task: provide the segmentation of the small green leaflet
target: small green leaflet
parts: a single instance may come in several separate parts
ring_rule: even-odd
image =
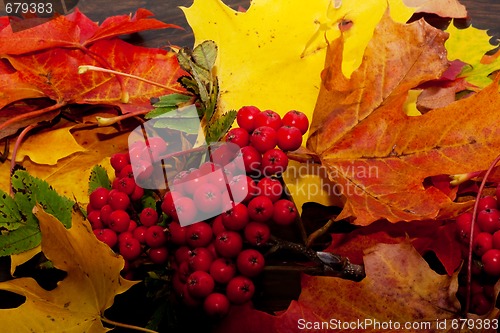
[[[91,173],[89,179],[89,187],[88,191],[89,195],[96,189],[100,187],[102,187],[107,189],[111,189],[111,182],[107,173],[106,169],[99,165],[97,165],[92,168]]]
[[[71,213],[74,202],[67,198],[58,194],[51,188],[49,184],[42,180],[31,176],[27,171],[21,170],[16,170],[12,176],[12,187],[14,194],[14,198],[12,198],[5,193],[0,192],[0,208],[0,215],[5,216],[5,220],[0,220],[0,256],[4,256],[26,251],[35,247],[41,243],[41,236],[37,220],[32,211],[34,207],[37,203],[41,205],[45,211],[53,215],[68,228],[71,226]],[[10,220],[10,226],[7,228],[7,219]]]
[[[160,116],[166,113],[177,109],[192,99],[192,96],[181,94],[173,94],[167,95],[159,97],[159,101],[153,104],[154,109],[144,116],[147,119],[152,119],[156,117]]]
[[[225,113],[214,121],[211,122],[208,126],[207,134],[206,139],[207,142],[217,142],[225,135],[232,125],[236,117],[237,113],[235,110],[231,110]]]
[[[168,128],[181,131],[190,134],[197,134],[199,130],[200,126],[200,121],[199,117],[198,112],[195,105],[189,105],[189,106],[174,110],[170,112],[164,114],[149,121],[154,121],[154,128]]]
[[[215,63],[217,56],[217,46],[215,42],[211,40],[207,40],[200,44],[193,50],[192,54],[192,58],[196,64],[208,71],[211,71]]]

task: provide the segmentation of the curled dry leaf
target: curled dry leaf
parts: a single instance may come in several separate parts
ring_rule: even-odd
[[[103,243],[97,240],[93,233],[90,225],[78,211],[73,212],[72,225],[71,229],[66,229],[61,222],[45,212],[38,206],[35,213],[39,221],[42,234],[42,250],[46,257],[51,260],[55,267],[67,272],[67,276],[51,292],[41,288],[33,278],[19,278],[0,283],[0,289],[18,294],[26,298],[25,302],[17,308],[0,310],[0,319],[2,323],[2,330],[9,332],[105,332],[109,329],[104,328],[100,319],[106,309],[110,307],[113,303],[115,295],[125,292],[136,283],[123,279],[119,274],[124,265],[124,259],[115,254]]]
[[[329,173],[329,177],[341,186],[346,199],[346,204],[338,219],[354,216],[356,224],[365,225],[382,218],[393,222],[452,217],[471,206],[472,202],[454,203],[446,193],[431,185],[423,185],[426,178],[439,175],[461,174],[486,169],[498,153],[494,147],[500,146],[500,127],[497,120],[500,116],[500,97],[496,82],[471,97],[452,103],[445,107],[433,110],[421,116],[411,117],[404,113],[403,108],[409,90],[427,81],[440,78],[448,65],[444,43],[448,34],[430,26],[422,20],[409,24],[397,24],[386,14],[377,27],[366,49],[363,62],[349,79],[341,74],[343,39],[334,40],[330,45],[325,69],[322,73],[323,82],[314,113],[307,145],[309,149],[316,152]]]

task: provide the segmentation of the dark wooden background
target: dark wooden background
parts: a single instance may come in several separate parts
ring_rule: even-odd
[[[163,47],[171,45],[192,47],[193,41],[192,33],[184,17],[183,13],[177,6],[183,6],[188,7],[192,4],[193,0],[140,0],[136,1],[132,0],[117,1],[101,0],[80,0],[78,4],[79,9],[92,19],[96,21],[101,21],[107,17],[113,15],[130,13],[141,7],[152,11],[157,19],[167,23],[176,24],[186,29],[183,31],[172,29],[144,32],[138,36],[134,36],[134,43],[150,47]],[[470,17],[468,21],[472,22],[475,27],[483,29],[490,29],[489,33],[492,37],[492,41],[500,39],[500,0],[461,0],[460,2],[466,6]],[[224,2],[236,10],[240,6],[247,8],[251,0],[224,0]],[[307,7],[307,1],[303,3]]]

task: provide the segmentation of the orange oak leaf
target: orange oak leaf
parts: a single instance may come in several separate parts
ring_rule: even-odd
[[[357,328],[366,332],[390,331],[395,332],[418,332],[425,327],[424,331],[429,332],[433,330],[438,331],[436,326],[437,320],[442,321],[459,318],[460,304],[455,295],[458,288],[457,275],[450,276],[436,274],[408,241],[398,244],[379,244],[365,251],[364,258],[366,277],[360,283],[333,277],[324,277],[302,276],[302,291],[298,301],[292,301],[287,310],[274,316],[246,307],[234,308],[220,326],[218,332],[223,333],[236,331],[241,333],[260,332],[263,326],[274,332],[296,332],[301,331],[314,332],[353,331]],[[392,321],[392,330],[385,330],[375,326],[375,322],[387,324]],[[405,324],[414,322],[427,323],[423,326],[406,329]],[[338,326],[347,323],[353,322],[355,326],[349,327]],[[451,328],[450,322],[447,328]]]
[[[471,206],[472,202],[455,203],[448,195],[431,184],[424,184],[425,179],[439,175],[461,174],[486,169],[498,153],[500,145],[500,100],[497,81],[474,95],[418,116],[410,117],[403,112],[403,105],[410,90],[425,82],[439,79],[448,66],[444,44],[447,34],[430,26],[422,20],[407,24],[399,24],[392,21],[387,13],[377,27],[364,55],[363,63],[348,80],[341,72],[342,38],[333,41],[329,46],[326,67],[322,73],[322,85],[314,113],[307,145],[309,149],[317,153],[323,165],[327,168],[330,178],[341,186],[347,201],[338,219],[354,217],[354,224],[367,225],[379,219],[387,219],[392,222],[452,217]]]

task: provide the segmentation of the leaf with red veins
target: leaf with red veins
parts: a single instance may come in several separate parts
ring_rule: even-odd
[[[98,72],[89,72],[82,74],[78,74],[78,67],[83,64],[99,66],[101,64],[81,50],[70,50],[57,48],[33,54],[20,56],[9,56],[8,59],[23,77],[23,82],[39,88],[45,96],[57,101],[62,101],[66,103],[121,105],[121,88],[116,75]],[[136,106],[147,105],[151,108],[149,98],[176,92],[184,91],[177,82],[177,78],[184,73],[179,67],[174,53],[159,49],[145,48],[131,45],[118,39],[98,41],[89,48],[92,52],[99,55],[114,69],[120,72],[136,75],[155,82],[159,82],[172,88],[167,89],[144,83],[131,78],[122,78],[123,83],[130,96],[129,104]]]

